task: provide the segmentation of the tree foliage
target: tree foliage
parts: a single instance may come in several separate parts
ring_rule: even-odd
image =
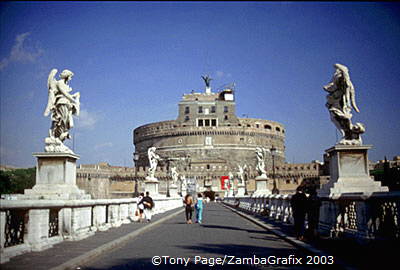
[[[36,168],[29,168],[27,169],[17,169],[5,171],[0,171],[0,194],[11,194],[24,193],[24,190],[32,188],[35,184]]]

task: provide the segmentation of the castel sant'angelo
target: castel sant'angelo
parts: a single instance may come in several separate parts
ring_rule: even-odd
[[[249,179],[256,175],[256,148],[261,147],[267,150],[265,160],[267,172],[272,168],[272,154],[269,150],[274,148],[274,162],[276,167],[285,162],[285,127],[280,123],[264,119],[240,118],[236,116],[236,105],[234,85],[226,86],[216,93],[211,90],[209,77],[203,77],[206,83],[205,91],[184,94],[178,105],[178,119],[147,124],[134,129],[133,138],[136,154],[139,158],[136,163],[136,167],[141,166],[145,167],[149,166],[147,151],[149,147],[156,147],[158,155],[163,158],[190,158],[190,162],[180,163],[180,174],[188,178],[195,178],[201,190],[210,189],[214,191],[220,191],[220,177],[237,174],[238,166],[246,166],[245,176]]]
[[[237,194],[240,166],[242,169],[241,180],[245,182],[245,190],[250,195],[254,193],[256,186],[255,180],[258,175],[256,148],[264,149],[265,172],[268,178],[269,189],[280,194],[286,194],[293,193],[297,186],[306,184],[319,185],[323,168],[319,162],[290,164],[285,162],[285,127],[280,123],[264,119],[240,118],[236,116],[235,90],[233,85],[227,86],[216,92],[211,90],[209,77],[203,77],[206,83],[205,90],[184,95],[178,105],[178,119],[147,124],[134,129],[133,135],[135,167],[126,167],[112,166],[106,163],[80,165],[77,171],[77,182],[80,188],[84,189],[95,198],[113,198],[132,197],[136,192],[145,190],[145,180],[149,170],[148,149],[153,146],[161,159],[154,176],[160,181],[159,193],[168,195],[168,187],[172,180],[172,166],[179,175],[178,191],[182,191],[182,182],[196,182],[196,192],[213,191],[218,196],[223,196],[226,190],[221,179],[232,178],[234,194]]]

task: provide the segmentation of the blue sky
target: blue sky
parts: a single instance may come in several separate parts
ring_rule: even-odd
[[[82,112],[72,133],[76,140],[67,143],[81,158],[80,163],[108,162],[113,165],[132,166],[132,130],[146,123],[176,119],[178,104],[183,94],[192,90],[203,91],[204,84],[200,76],[207,73],[213,77],[212,86],[216,88],[235,81],[237,114],[281,122],[286,128],[286,157],[288,162],[308,162],[315,159],[322,160],[323,152],[336,142],[336,130],[325,107],[326,94],[321,87],[332,78],[334,62],[349,66],[351,79],[355,87],[357,104],[361,112],[353,114],[353,122],[363,122],[367,129],[363,143],[375,145],[369,154],[372,161],[400,154],[400,112],[399,108],[400,62],[400,7],[399,3],[347,2],[343,3],[311,2],[299,3],[289,2],[33,2],[4,3],[0,3],[0,151],[0,163],[20,167],[34,166],[35,160],[31,153],[43,151],[50,120],[42,115],[47,102],[47,76],[52,68],[72,70],[75,74],[71,84],[73,90],[81,93]]]

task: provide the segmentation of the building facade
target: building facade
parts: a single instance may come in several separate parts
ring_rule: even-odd
[[[247,166],[247,175],[249,179],[255,176],[256,154],[256,147],[261,147],[267,150],[265,154],[266,170],[271,169],[274,158],[274,165],[284,164],[285,160],[285,128],[283,124],[265,119],[241,118],[236,116],[235,92],[230,86],[217,93],[206,91],[202,93],[192,93],[184,95],[178,105],[178,116],[176,120],[163,121],[144,125],[133,130],[133,142],[135,146],[135,154],[139,157],[136,163],[136,167],[145,167],[149,166],[147,154],[147,149],[153,146],[157,148],[156,152],[163,158],[168,158],[172,159],[183,158],[190,161],[183,164],[163,164],[167,166],[178,166],[181,175],[196,178],[200,190],[211,189],[217,192],[222,192],[220,182],[221,176],[235,175],[238,171],[238,166]],[[273,157],[270,149],[275,149]]]

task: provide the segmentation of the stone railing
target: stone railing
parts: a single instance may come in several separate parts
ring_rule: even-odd
[[[367,196],[360,193],[348,193],[336,198],[320,198],[321,204],[319,211],[319,233],[333,238],[338,237],[350,237],[360,241],[378,239],[400,240],[400,192],[377,192]],[[291,195],[278,195],[277,194],[254,197],[247,197],[225,198],[224,203],[249,213],[262,215],[279,222],[293,224],[292,210],[290,204]]]
[[[117,227],[132,222],[138,221],[138,217],[135,216],[137,205],[137,198],[129,199],[109,199],[87,200],[1,200],[0,205],[0,225],[1,263],[7,262],[10,258],[21,254],[33,251],[40,251],[51,247],[55,244],[65,240],[80,240],[92,235],[97,231],[105,231],[112,227]],[[158,214],[182,206],[182,198],[154,198],[155,206],[153,210],[153,214]]]
[[[271,195],[261,195],[254,197],[245,197],[225,198],[223,202],[229,205],[240,209],[245,211],[249,213],[258,214],[263,216],[267,216],[268,218],[282,222],[289,223],[293,223],[292,210],[290,205],[290,201],[291,195],[280,195],[275,194]]]

